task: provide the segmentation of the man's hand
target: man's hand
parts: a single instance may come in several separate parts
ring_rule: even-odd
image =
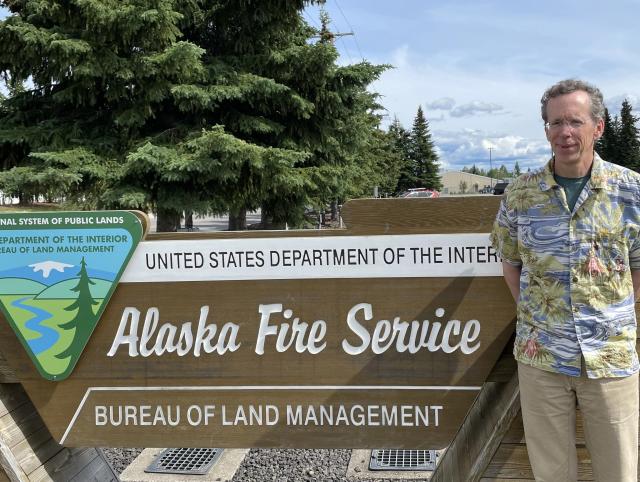
[[[520,288],[520,284],[521,266],[515,266],[503,261],[502,263],[503,269],[503,273],[505,281],[510,290],[513,297],[517,304],[519,298]],[[638,271],[638,283],[640,283],[640,271]],[[634,289],[636,286],[636,279],[634,273]]]

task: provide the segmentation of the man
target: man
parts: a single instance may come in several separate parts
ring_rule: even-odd
[[[503,198],[491,237],[493,245],[503,259],[504,278],[517,304],[517,321],[514,354],[518,363],[522,415],[528,452],[536,480],[550,482],[573,481],[577,480],[577,459],[575,445],[576,401],[583,418],[586,444],[591,456],[594,478],[601,482],[637,481],[638,435],[638,357],[636,351],[635,293],[640,285],[640,176],[629,170],[602,160],[593,149],[604,128],[604,106],[601,91],[588,83],[571,79],[557,83],[546,91],[541,100],[546,135],[554,155],[545,167],[520,177],[512,184]]]

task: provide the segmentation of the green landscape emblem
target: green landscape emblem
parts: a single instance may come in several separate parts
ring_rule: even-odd
[[[71,374],[85,347],[142,236],[143,228],[140,220],[134,213],[123,211],[105,211],[101,212],[63,212],[14,214],[0,213],[0,308],[41,375],[48,380],[63,380]]]

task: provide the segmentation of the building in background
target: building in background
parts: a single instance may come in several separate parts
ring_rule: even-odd
[[[459,171],[445,171],[441,172],[441,178],[443,187],[441,192],[443,195],[452,194],[468,194],[491,193],[491,187],[496,184],[498,180],[485,176]]]

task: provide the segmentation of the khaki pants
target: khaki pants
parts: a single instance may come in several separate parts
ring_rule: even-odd
[[[587,379],[583,363],[581,377],[573,377],[545,371],[518,363],[521,405],[527,449],[536,482],[573,482],[577,480],[577,458],[575,444],[576,400],[579,405],[584,422],[585,442],[591,457],[594,479],[599,482],[636,482],[638,457],[638,374],[622,378]]]

